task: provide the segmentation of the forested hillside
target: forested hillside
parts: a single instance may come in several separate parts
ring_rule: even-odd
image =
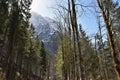
[[[82,2],[88,3],[90,0],[59,0],[52,8],[55,14],[53,20],[52,18],[44,17],[38,14],[31,11],[31,5],[35,0],[0,0],[0,80],[120,80],[120,0],[91,0],[92,4],[85,4]],[[84,25],[81,23],[83,16],[89,16],[89,12],[92,15],[91,21],[86,21],[83,23],[88,24],[95,18],[96,22],[91,24],[98,24],[95,26],[89,25],[89,29],[93,30],[92,35],[86,30]],[[88,18],[90,17],[85,17]],[[96,33],[95,31],[96,28]]]

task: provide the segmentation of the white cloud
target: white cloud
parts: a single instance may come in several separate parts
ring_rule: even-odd
[[[55,3],[55,0],[33,0],[33,2],[31,6],[31,11],[37,12],[38,13],[42,15],[43,16],[47,17],[51,17],[53,15],[52,10],[53,9],[49,7],[54,7]]]

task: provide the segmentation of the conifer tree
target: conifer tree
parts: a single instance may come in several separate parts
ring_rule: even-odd
[[[41,60],[40,58],[40,71],[41,79],[44,80],[46,75],[46,65],[47,61],[46,56],[46,52],[44,47],[44,43],[42,41],[41,43],[40,56]]]

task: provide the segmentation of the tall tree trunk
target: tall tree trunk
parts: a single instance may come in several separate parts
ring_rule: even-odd
[[[17,2],[14,2],[12,5],[14,9],[15,10],[12,10],[10,21],[9,28],[8,43],[7,57],[6,61],[7,59],[7,64],[6,79],[9,80],[15,80],[15,69],[14,71],[15,63],[15,57],[16,53],[15,52],[15,48],[14,50],[15,46],[16,34],[17,33],[16,30],[19,26],[18,27],[19,21],[19,12]],[[13,21],[16,20],[16,22]]]
[[[104,51],[105,53],[104,48],[104,46],[102,36],[102,31],[100,22],[100,18],[98,17],[97,16],[98,24],[99,32],[100,40],[99,38],[100,44],[101,45],[99,45],[101,49],[100,50],[101,56],[100,54],[101,58],[102,67],[103,71],[104,75],[103,75],[105,80],[108,80],[108,76],[107,67],[106,59],[105,56],[106,58]]]
[[[78,28],[77,19],[76,11],[75,4],[75,0],[70,1],[72,2],[72,14],[73,22],[73,26],[75,30],[74,32],[75,32],[76,43],[77,45],[79,56],[79,62],[81,74],[80,76],[82,80],[86,79],[85,78],[83,72],[84,72],[82,62],[82,58],[80,45],[79,36]],[[77,79],[79,80],[79,78]]]
[[[95,52],[97,57],[99,61],[99,68],[100,76],[100,80],[102,80],[102,76],[103,78],[102,73],[102,69],[101,65],[100,58],[98,55],[97,49],[97,45],[96,36],[95,37]]]
[[[110,20],[110,4],[112,1],[111,0],[107,1],[107,5],[108,3],[107,7],[105,7],[102,5],[103,3],[102,4],[100,0],[97,0],[100,10],[101,10],[105,25],[107,30],[109,42],[112,56],[114,64],[114,68],[117,75],[117,80],[120,80],[120,62],[119,57],[120,59],[120,53],[117,52],[115,48],[115,44],[114,41],[112,28],[113,26],[112,27],[112,22]],[[104,8],[105,8],[105,9],[104,10]]]

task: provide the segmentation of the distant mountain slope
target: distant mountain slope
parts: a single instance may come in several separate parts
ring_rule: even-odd
[[[43,17],[40,15],[34,12],[30,13],[32,14],[32,16],[30,20],[31,23],[35,26],[35,30],[36,32],[39,36],[39,37],[43,42],[45,44],[45,48],[47,52],[54,53],[57,51],[58,45],[58,41],[59,37],[58,36],[57,29],[58,25],[57,27],[57,22],[47,17]]]

